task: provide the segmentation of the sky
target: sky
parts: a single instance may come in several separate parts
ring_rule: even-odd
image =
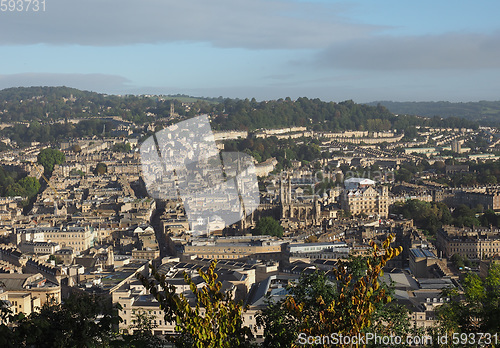
[[[496,0],[419,0],[360,0],[346,1],[324,0],[17,0],[16,8],[8,7],[15,2],[2,1],[0,5],[0,89],[21,86],[65,86],[111,94],[187,94],[192,96],[269,99],[307,97],[336,102],[351,99],[359,103],[383,100],[400,101],[459,101],[500,100],[500,2]]]

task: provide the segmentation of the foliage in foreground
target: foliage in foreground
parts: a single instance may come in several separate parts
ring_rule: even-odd
[[[384,286],[379,285],[378,278],[386,262],[400,253],[402,248],[391,248],[392,235],[379,247],[373,242],[373,257],[367,258],[366,269],[355,271],[356,263],[339,262],[338,267],[334,269],[335,281],[330,284],[322,273],[317,272],[309,277],[302,277],[298,285],[292,289],[286,300],[271,306],[265,325],[265,347],[297,347],[297,334],[302,333],[313,335],[336,332],[346,335],[356,335],[371,327],[375,321],[384,319],[383,315],[375,316],[377,307],[391,300]],[[37,312],[27,317],[2,312],[12,325],[0,324],[0,346],[5,347],[149,347],[160,344],[157,338],[151,335],[151,321],[146,317],[136,319],[133,335],[118,334],[117,330],[120,320],[117,309],[103,298],[82,294],[73,296],[61,304],[49,301]],[[165,321],[176,321],[176,329],[179,334],[169,338],[179,347],[249,347],[254,345],[252,332],[243,322],[242,315],[245,309],[241,302],[234,301],[232,293],[223,291],[215,273],[216,261],[205,271],[197,271],[206,284],[199,288],[189,275],[185,273],[185,280],[194,296],[194,305],[182,294],[176,294],[175,286],[167,284],[165,276],[153,270],[153,279],[138,275],[145,286],[157,299],[161,309],[165,311]],[[271,339],[275,344],[269,344]]]
[[[477,274],[472,273],[468,273],[465,277],[462,283],[463,289],[463,294],[455,289],[446,289],[441,296],[451,299],[438,308],[436,312],[439,323],[439,327],[438,334],[453,337],[453,334],[463,334],[480,333],[493,335],[497,334],[497,342],[500,329],[500,265],[492,264],[487,276],[483,281]]]
[[[176,321],[176,330],[181,334],[172,338],[177,347],[217,348],[222,347],[246,347],[253,336],[249,328],[243,325],[242,314],[244,310],[242,303],[234,301],[231,293],[221,291],[222,283],[217,281],[217,274],[215,273],[216,261],[213,261],[206,272],[200,269],[197,271],[206,284],[201,288],[197,288],[196,284],[189,275],[185,273],[185,280],[194,296],[196,302],[194,308],[183,294],[176,294],[175,286],[168,284],[164,274],[160,274],[153,269],[153,279],[148,279],[140,274],[137,275],[143,284],[158,301],[161,309],[165,311],[165,321]],[[158,290],[158,284],[162,290]]]
[[[330,286],[324,274],[316,272],[309,276],[303,276],[296,286],[289,288],[290,294],[285,300],[274,304],[270,303],[268,307],[259,318],[259,323],[264,326],[264,347],[292,347],[299,346],[297,339],[299,333],[308,336],[328,335],[334,333],[351,336],[355,336],[373,326],[374,320],[383,320],[387,313],[381,312],[375,317],[376,308],[381,308],[380,304],[388,304],[391,300],[388,290],[379,284],[378,279],[386,262],[402,252],[401,247],[391,249],[390,244],[394,237],[390,236],[380,247],[372,242],[373,256],[365,259],[367,268],[360,272],[356,272],[351,268],[358,260],[351,260],[351,263],[339,261],[333,271],[336,279]],[[400,308],[394,307],[396,313],[403,313]],[[394,327],[390,330],[398,329]]]
[[[372,242],[373,256],[367,259],[366,270],[354,278],[349,265],[344,262],[339,262],[334,272],[336,280],[333,288],[326,280],[324,274],[318,272],[309,277],[302,277],[299,285],[290,290],[291,295],[284,301],[270,306],[259,319],[259,324],[265,327],[265,339],[264,346],[283,347],[294,347],[299,333],[314,335],[334,332],[350,335],[356,335],[372,325],[377,304],[388,303],[391,299],[386,289],[379,284],[378,279],[386,262],[401,253],[401,247],[395,248],[389,247],[394,237],[390,236],[380,247]],[[199,269],[199,274],[206,283],[200,290],[186,273],[184,278],[196,300],[194,309],[183,294],[176,294],[174,286],[167,283],[165,276],[153,270],[153,279],[148,279],[138,273],[138,277],[160,304],[160,308],[165,311],[165,321],[175,320],[177,324],[176,329],[181,335],[173,337],[177,346],[206,347],[241,347],[251,345],[252,335],[248,327],[243,325],[242,316],[244,309],[242,304],[234,301],[231,294],[222,292],[215,271],[216,263],[214,260],[206,273]]]
[[[110,345],[115,336],[113,328],[118,325],[120,319],[116,309],[105,299],[101,297],[83,294],[71,296],[61,304],[50,299],[37,311],[28,316],[21,314],[14,315],[3,310],[0,328],[0,347],[9,347],[106,347]],[[7,319],[10,325],[4,324]]]

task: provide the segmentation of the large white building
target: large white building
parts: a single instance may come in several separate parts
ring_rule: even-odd
[[[349,212],[354,215],[364,214],[368,216],[377,216],[385,219],[388,216],[389,202],[388,186],[375,187],[375,182],[369,179],[363,178],[352,178],[345,181],[345,188],[341,195],[341,205],[342,209]]]
[[[19,229],[15,234],[16,244],[31,242],[51,242],[59,244],[61,248],[70,247],[75,251],[80,252],[87,250],[94,245],[95,235],[93,228],[90,226],[61,226],[59,227],[39,227],[23,229]]]

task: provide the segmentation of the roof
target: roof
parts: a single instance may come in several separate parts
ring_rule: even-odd
[[[347,243],[343,242],[319,242],[315,243],[293,243],[289,244],[289,247],[307,247],[322,246],[341,247],[347,247]]]
[[[0,274],[0,281],[5,285],[4,290],[21,290],[25,289],[27,285],[47,280],[40,273],[32,274],[27,274],[8,273],[4,274]]]
[[[451,279],[447,278],[419,278],[418,281],[420,285],[421,289],[435,289],[454,288],[455,286]]]
[[[411,253],[415,256],[413,257],[424,258],[436,258],[436,256],[432,251],[428,249],[418,248],[413,248],[415,249],[410,249],[410,253]]]
[[[357,178],[353,177],[345,180],[344,183],[356,183],[366,185],[372,185],[376,183],[372,180],[367,178]]]
[[[393,282],[394,288],[402,290],[408,290],[412,289],[415,290],[420,288],[416,280],[409,275],[405,273],[384,273],[384,275],[380,277],[382,281],[389,285]]]
[[[92,257],[78,257],[74,258],[74,263],[77,264],[84,266],[86,269],[91,268],[95,266],[96,260]]]

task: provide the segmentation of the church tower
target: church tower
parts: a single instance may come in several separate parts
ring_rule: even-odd
[[[287,198],[286,202],[287,204],[291,204],[292,202],[292,197],[291,180],[291,176],[288,172],[287,174]]]
[[[170,106],[170,117],[173,118],[174,116],[175,111],[174,110],[174,101],[171,101]]]

